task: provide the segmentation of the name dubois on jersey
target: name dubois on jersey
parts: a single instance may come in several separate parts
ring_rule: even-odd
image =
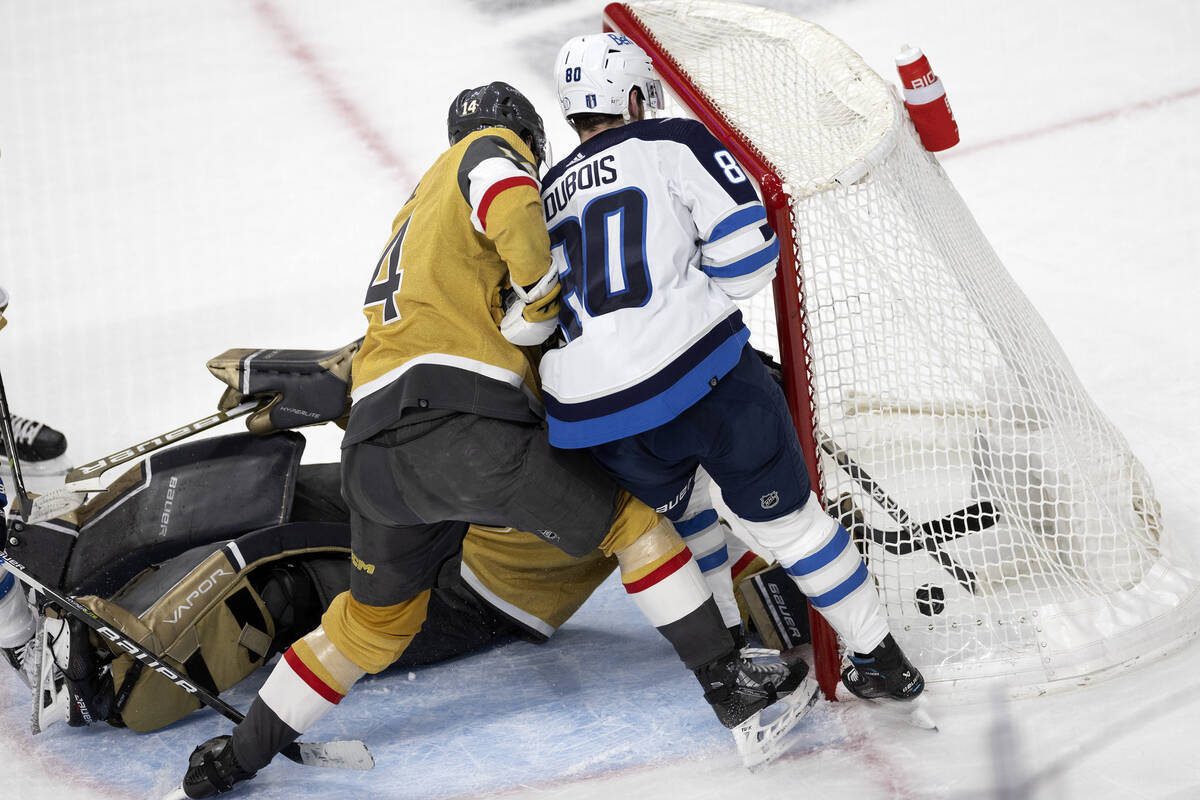
[[[543,197],[546,219],[548,223],[560,211],[565,208],[577,191],[614,183],[618,178],[615,166],[615,155],[606,155],[596,161],[588,161],[564,174]]]

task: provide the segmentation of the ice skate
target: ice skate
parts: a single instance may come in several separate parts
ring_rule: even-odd
[[[209,740],[194,749],[189,758],[188,768],[181,785],[183,795],[189,798],[205,798],[230,791],[236,784],[253,778],[257,773],[245,771],[239,764],[233,751],[230,735],[222,735]]]
[[[16,454],[20,460],[22,473],[30,484],[31,491],[43,491],[59,484],[71,467],[66,456],[67,440],[63,433],[43,423],[17,415],[11,414]],[[4,444],[0,441],[0,475],[5,479],[11,479]]]
[[[700,668],[696,673],[705,689],[705,698],[709,701],[722,724],[731,729],[739,753],[745,766],[752,769],[769,763],[785,749],[782,739],[803,718],[816,702],[819,690],[815,681],[808,678],[808,666],[803,660],[783,661],[775,650],[746,649]]]
[[[918,727],[936,730],[936,725],[929,714],[926,700],[923,695],[924,685],[923,676],[908,660],[890,633],[880,644],[868,654],[853,653],[848,656],[851,663],[842,672],[842,682],[849,691],[859,698],[887,703],[900,702],[897,708],[907,714],[909,723]]]

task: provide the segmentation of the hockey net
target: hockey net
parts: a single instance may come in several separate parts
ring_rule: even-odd
[[[702,0],[654,0],[607,6],[605,25],[628,36],[651,54],[680,111],[699,118],[723,141],[758,181],[784,252],[774,288],[745,305],[754,343],[784,363],[789,401],[822,501],[850,530],[868,562],[894,634],[931,684],[973,685],[967,679],[1005,677],[1018,692],[1095,674],[1166,647],[1178,637],[1181,616],[1194,625],[1198,581],[1161,552],[1161,514],[1150,481],[1124,439],[1088,397],[1051,333],[1005,270],[937,161],[923,149],[894,90],[849,47],[817,25],[765,8]],[[841,660],[827,630],[814,643],[822,686],[831,690]]]

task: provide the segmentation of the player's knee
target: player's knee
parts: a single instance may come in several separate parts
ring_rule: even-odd
[[[769,550],[781,564],[788,565],[813,555],[828,545],[839,529],[838,523],[823,510],[815,495],[810,494],[808,500],[800,508],[770,521],[757,521],[742,520],[748,531],[762,547]]]
[[[664,563],[685,550],[686,546],[669,522],[663,518],[659,523],[625,547],[615,552],[622,574],[626,576]]]
[[[426,616],[430,593],[427,589],[415,598],[390,606],[369,606],[356,601],[348,591],[337,596],[322,617],[322,625],[332,644],[351,661],[367,673],[376,673],[382,671],[400,656],[419,630]]]
[[[607,535],[598,547],[607,555],[619,554],[634,544],[648,532],[664,523],[678,541],[678,537],[661,516],[645,504],[622,489],[618,497],[618,504],[613,522]]]

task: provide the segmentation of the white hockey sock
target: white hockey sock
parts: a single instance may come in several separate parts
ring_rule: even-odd
[[[812,604],[852,651],[865,653],[875,648],[889,632],[874,585],[866,566],[846,530],[822,510],[814,495],[810,495],[809,501],[801,508],[777,519],[764,522],[742,521],[752,536],[780,562]]]
[[[699,568],[710,588],[727,627],[732,627],[740,624],[740,615],[734,594],[729,554],[726,542],[727,528],[721,521],[713,508],[709,507],[692,514],[690,506],[683,519],[672,524],[690,549]]]
[[[0,567],[0,647],[12,648],[22,645],[33,636],[35,629],[35,622],[33,614],[25,600],[24,588],[12,574]]]

